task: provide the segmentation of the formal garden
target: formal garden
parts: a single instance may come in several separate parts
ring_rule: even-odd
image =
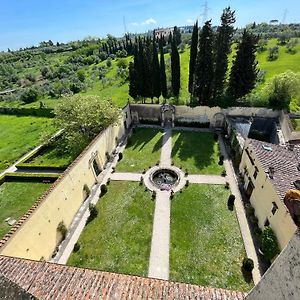
[[[181,191],[171,196],[170,225],[170,253],[169,280],[236,290],[249,291],[253,286],[252,280],[243,276],[242,263],[246,254],[235,211],[227,206],[230,189],[223,184],[187,184]],[[93,216],[87,223],[68,261],[68,265],[136,275],[147,276],[151,261],[150,254],[154,222],[155,194],[150,192],[145,186],[143,181],[138,182],[126,181],[126,177],[123,181],[109,180],[104,191],[96,205]],[[175,131],[172,136],[172,162],[183,169],[188,169],[191,174],[212,175],[220,175],[224,169],[223,162],[220,163],[220,152],[218,142],[213,133],[207,132]],[[122,155],[113,172],[120,174],[125,172],[138,173],[142,176],[145,171],[159,163],[163,142],[163,132],[157,129],[143,128],[135,128]]]

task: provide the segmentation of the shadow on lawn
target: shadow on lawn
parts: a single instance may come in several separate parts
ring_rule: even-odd
[[[214,161],[214,147],[215,141],[211,133],[179,132],[179,137],[175,141],[175,137],[173,135],[173,140],[172,159],[176,156],[182,161],[186,161],[192,158],[194,159],[194,163],[197,168],[202,169],[211,165]],[[173,132],[177,134],[178,132]]]
[[[140,128],[142,129],[137,128],[130,139],[129,145],[133,150],[138,149],[138,151],[141,151],[147,144],[153,140],[160,131],[155,129],[150,129]],[[153,147],[152,152],[152,153],[156,152],[160,150],[162,146],[162,135]]]

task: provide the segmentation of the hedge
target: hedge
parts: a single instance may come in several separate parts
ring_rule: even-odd
[[[45,180],[49,181],[52,183],[56,181],[56,179],[61,175],[59,174],[46,174],[38,173],[40,174],[26,173],[19,173],[16,172],[12,173],[7,173],[0,178],[0,184],[4,183],[5,182],[12,182],[16,181],[17,182],[41,182]]]
[[[50,108],[14,108],[4,107],[0,107],[0,114],[14,115],[23,116],[34,116],[43,117],[54,118],[54,110]]]
[[[205,123],[196,122],[192,121],[194,122],[179,121],[177,120],[173,123],[175,123],[175,126],[189,127],[204,128],[209,128],[210,126],[210,122],[203,122]]]

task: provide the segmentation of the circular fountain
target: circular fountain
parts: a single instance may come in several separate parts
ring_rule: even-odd
[[[168,169],[158,169],[151,174],[151,180],[154,185],[161,190],[171,190],[173,186],[174,186],[178,183],[179,177],[179,176],[174,170]]]

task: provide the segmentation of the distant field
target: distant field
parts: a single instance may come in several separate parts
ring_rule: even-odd
[[[47,118],[35,117],[21,117],[4,115],[0,115],[0,129],[1,127],[0,136],[0,172],[2,171],[31,149],[40,144],[45,136],[52,134],[56,131],[52,124],[52,119]]]
[[[11,218],[17,220],[24,214],[25,214],[33,204],[51,184],[40,183],[32,182],[4,182],[0,187],[0,239],[9,231],[11,227],[4,221],[8,218]]]

